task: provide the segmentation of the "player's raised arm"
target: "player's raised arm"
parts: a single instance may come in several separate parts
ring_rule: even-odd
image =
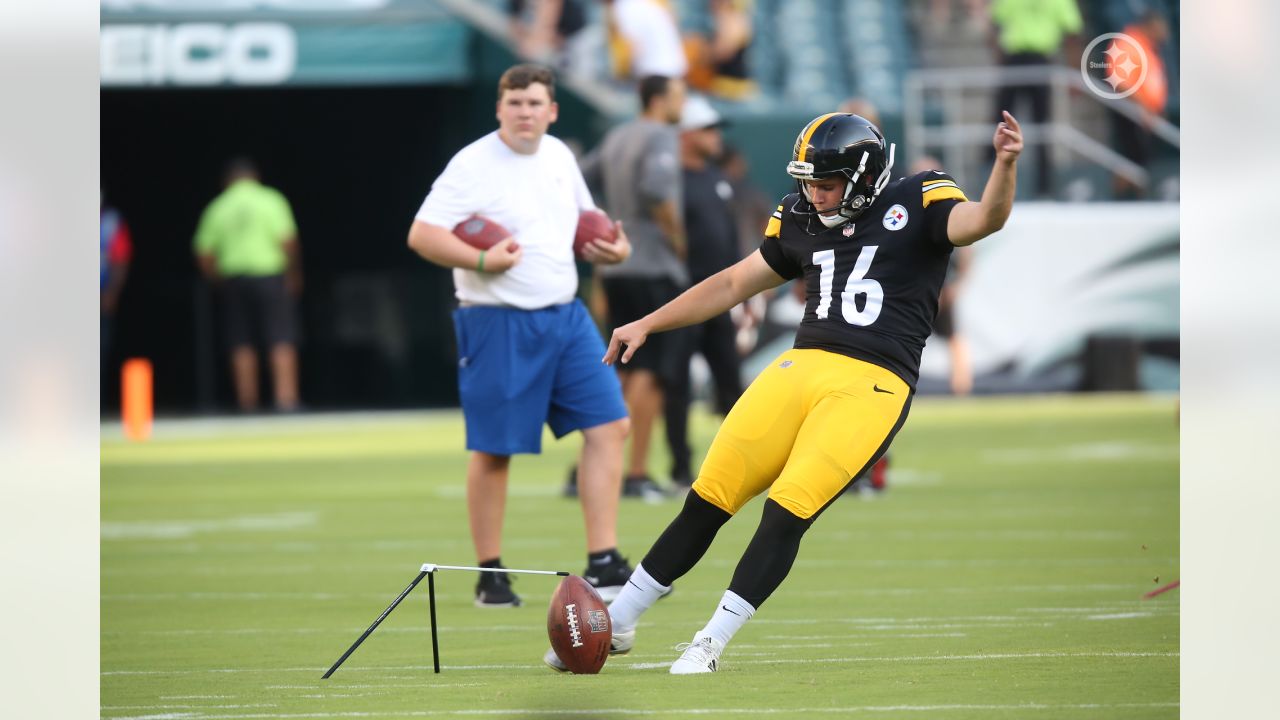
[[[718,315],[762,291],[782,284],[785,280],[772,269],[758,250],[746,258],[699,283],[645,317],[614,330],[603,363],[612,364],[621,357],[621,362],[625,364],[646,340],[649,334],[700,323]]]
[[[947,231],[950,242],[957,246],[967,246],[1001,229],[1009,217],[1014,199],[1016,186],[1016,159],[1024,147],[1020,126],[1014,117],[1007,111],[1003,111],[1004,121],[998,123],[993,141],[996,152],[996,159],[980,202],[960,202],[952,210],[948,218]]]

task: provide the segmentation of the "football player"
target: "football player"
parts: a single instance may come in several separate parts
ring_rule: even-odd
[[[1009,217],[1015,193],[1016,160],[1024,144],[1018,122],[1006,111],[992,138],[997,159],[980,201],[970,201],[952,177],[935,169],[891,182],[894,148],[872,122],[854,114],[832,113],[815,118],[799,132],[787,170],[797,190],[783,198],[767,225],[761,247],[746,259],[698,284],[654,312],[614,331],[603,362],[628,362],[652,333],[701,322],[790,279],[801,279],[806,289],[806,310],[794,344],[756,378],[722,424],[681,511],[654,544],[610,607],[615,655],[631,650],[638,618],[704,555],[719,529],[754,496],[767,491],[762,518],[708,624],[697,632],[670,669],[673,674],[715,673],[726,644],[782,582],[794,562],[802,537],[821,512],[884,453],[907,416],[917,379],[921,353],[931,329],[951,252],[998,231]],[[564,668],[552,651],[544,659],[552,668]]]

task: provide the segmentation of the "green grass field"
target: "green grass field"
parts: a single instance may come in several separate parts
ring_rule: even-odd
[[[432,675],[425,581],[329,681],[319,677],[426,563],[473,565],[463,497],[463,434],[460,414],[434,413],[160,424],[151,442],[129,445],[106,427],[102,449],[101,636],[101,717],[209,720],[216,718],[573,717],[800,715],[914,718],[1171,718],[1179,715],[1179,591],[1144,600],[1140,596],[1179,577],[1178,431],[1171,397],[1107,396],[918,401],[893,450],[888,493],[838,499],[808,534],[789,579],[730,644],[717,675],[672,677],[665,668],[713,610],[759,517],[758,498],[726,527],[700,565],[642,620],[635,652],[610,661],[599,676],[560,676],[543,667],[546,607],[556,579],[522,576],[515,585],[527,603],[516,610],[480,610],[472,605],[473,574],[440,572],[437,587],[443,674]],[[503,559],[511,567],[583,570],[580,511],[557,493],[581,441],[572,437],[514,462]],[[627,501],[620,520],[622,551],[637,562],[679,506]],[[714,434],[715,419],[698,415],[692,429],[703,448]]]

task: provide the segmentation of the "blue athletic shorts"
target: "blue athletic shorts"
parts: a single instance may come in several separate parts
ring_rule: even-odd
[[[459,389],[465,420],[467,449],[496,455],[535,454],[541,451],[542,425],[546,423],[558,439],[575,430],[590,428],[628,416],[616,371],[600,361],[606,349],[598,331],[582,302],[576,301],[533,311],[504,307],[482,306],[459,307],[453,314],[459,357]]]

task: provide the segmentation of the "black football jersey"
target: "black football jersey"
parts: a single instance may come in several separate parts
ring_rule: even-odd
[[[937,171],[927,171],[908,178],[900,178],[887,185],[873,204],[853,222],[834,228],[825,228],[817,217],[792,214],[795,204],[805,207],[805,200],[796,192],[785,197],[768,223],[760,250],[769,267],[786,279],[804,278],[807,305],[793,347],[824,349],[878,365],[894,372],[914,388],[918,378],[920,357],[938,309],[938,301],[953,247],[947,236],[947,220],[954,205],[967,199],[950,175]]]

